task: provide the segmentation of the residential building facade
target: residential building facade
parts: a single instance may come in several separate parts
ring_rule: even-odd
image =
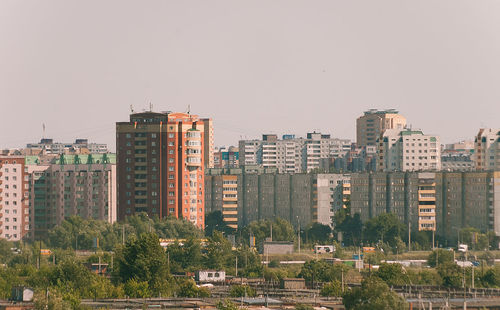
[[[399,219],[413,230],[425,230],[436,231],[437,235],[447,240],[449,245],[454,244],[461,229],[468,227],[474,227],[483,232],[491,231],[500,237],[500,171],[489,171],[485,172],[391,172],[355,173],[351,175],[351,213],[359,213],[363,222],[383,213],[394,213]]]
[[[131,114],[129,122],[120,122],[116,124],[117,140],[118,192],[118,217],[121,221],[127,216],[140,212],[144,212],[151,216],[162,218],[172,216],[188,220],[200,228],[204,228],[204,218],[205,214],[204,197],[205,143],[210,143],[211,137],[205,135],[204,122],[196,115],[184,113],[170,113],[143,112]]]
[[[27,181],[29,190],[29,197],[31,230],[30,237],[35,240],[42,240],[47,237],[49,230],[71,216],[77,216],[87,219],[103,220],[112,223],[116,220],[117,201],[116,184],[116,154],[90,154],[85,156],[73,155],[61,155],[49,164],[41,164],[38,156],[26,156]]]
[[[365,114],[356,120],[356,143],[357,147],[365,147],[371,145],[376,145],[377,140],[384,131],[388,129],[394,129],[401,130],[406,127],[406,118],[400,114],[397,110],[393,109],[383,110],[371,109],[363,113]]]
[[[293,135],[284,135],[282,139],[278,139],[277,135],[263,135],[263,140],[243,140],[239,142],[239,161],[240,165],[260,165],[265,168],[277,168],[279,173],[302,173],[314,171],[320,169],[322,159],[329,158],[336,158],[344,155],[351,149],[351,140],[331,138],[330,135],[313,132],[307,134],[306,138],[297,138]]]
[[[24,157],[10,156],[0,156],[0,238],[4,238],[10,241],[17,241],[21,240],[28,235],[30,227],[28,189],[27,174]]]
[[[440,141],[438,136],[432,135],[424,135],[422,131],[407,129],[402,130],[394,129],[387,129],[378,140],[377,163],[377,171],[435,171],[441,169]]]
[[[500,170],[500,129],[481,128],[475,138],[475,152],[474,150],[475,168],[477,170]]]

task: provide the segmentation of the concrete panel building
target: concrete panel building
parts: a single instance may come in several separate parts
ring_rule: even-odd
[[[293,135],[284,135],[282,139],[278,139],[277,135],[263,135],[262,140],[243,140],[239,142],[239,161],[240,165],[260,165],[265,168],[277,168],[279,173],[302,173],[314,171],[321,168],[321,159],[342,157],[351,149],[351,141],[346,139],[339,139],[333,138],[328,134],[314,133],[307,133],[306,138],[297,138]]]
[[[29,205],[28,175],[26,169],[24,157],[10,156],[0,156],[0,238],[4,238],[10,241],[18,241],[28,236],[30,228]]]
[[[440,141],[438,136],[432,135],[424,135],[422,131],[406,129],[405,130],[393,129],[388,129],[382,134],[378,140],[377,161],[377,171],[436,171],[441,169]]]
[[[204,121],[193,114],[167,112],[163,113],[145,112],[130,114],[130,122],[120,122],[116,123],[117,135],[118,202],[118,219],[123,220],[126,216],[145,211],[149,216],[163,218],[167,216],[173,216],[186,219],[190,221],[200,228],[204,228],[204,170],[206,165],[205,144],[213,144],[213,129],[205,129]],[[213,146],[208,146],[209,151],[213,153]],[[212,120],[208,120],[210,126]]]
[[[350,196],[350,182],[351,178],[349,174],[316,174],[313,181],[314,185],[313,192],[313,220],[319,223],[333,227],[333,218],[335,213],[342,208],[346,207],[346,203]]]
[[[241,169],[212,169],[207,172],[205,184],[206,191],[205,195],[207,212],[218,210],[222,211],[226,222],[233,225],[233,219],[236,214],[238,227],[243,227],[253,221],[264,219],[282,218],[290,222],[294,227],[305,227],[312,222],[318,222],[328,225],[332,225],[332,217],[337,210],[343,207],[349,196],[350,192],[349,175],[337,174],[279,174],[274,170],[260,168],[247,170]],[[235,209],[234,200],[237,199],[237,209]]]
[[[483,172],[383,172],[351,174],[351,209],[353,213],[359,213],[363,222],[382,213],[394,213],[404,223],[410,226],[412,230],[425,230],[436,231],[438,235],[448,240],[450,245],[455,243],[460,229],[473,226],[483,232],[493,231],[496,235],[500,237],[500,202],[499,198],[500,188],[500,172],[496,171]]]
[[[392,129],[403,130],[406,126],[406,118],[398,113],[395,109],[383,110],[371,109],[363,113],[365,114],[356,120],[356,145],[359,147],[365,147],[371,145],[376,145],[376,141],[385,130]]]
[[[475,166],[476,170],[500,170],[500,129],[486,128],[481,128],[475,138],[475,153],[474,151]]]
[[[31,238],[38,240],[46,238],[48,231],[70,216],[77,216],[87,219],[93,219],[106,221],[110,223],[116,221],[117,198],[116,187],[116,158],[114,154],[92,154],[84,156],[72,155],[62,155],[49,165],[39,165],[38,157],[32,156],[26,158],[28,176],[29,198],[31,221]]]

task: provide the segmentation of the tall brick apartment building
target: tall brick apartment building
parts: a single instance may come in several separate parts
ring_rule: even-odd
[[[204,128],[211,125],[211,119],[201,119],[196,115],[184,113],[170,113],[143,112],[131,114],[129,122],[117,122],[116,127],[117,139],[118,219],[122,220],[127,216],[140,212],[145,212],[151,217],[163,218],[169,216],[187,219],[200,228],[204,228],[204,171],[205,165],[209,165],[209,154],[205,154],[204,149],[213,149],[213,147],[205,148],[205,144],[213,144],[213,136],[205,134],[212,132],[212,128]]]

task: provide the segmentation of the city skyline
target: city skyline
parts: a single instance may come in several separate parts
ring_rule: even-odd
[[[320,1],[312,5],[301,1],[241,3],[218,1],[210,5],[152,1],[145,5],[124,1],[69,3],[61,0],[48,3],[5,1],[0,4],[0,57],[0,99],[4,121],[0,123],[0,139],[4,147],[21,147],[42,138],[42,123],[46,126],[45,136],[64,143],[82,137],[92,142],[107,143],[114,152],[114,123],[128,117],[131,104],[138,113],[153,104],[153,110],[190,111],[213,118],[216,146],[235,145],[238,140],[258,138],[265,133],[304,135],[313,130],[330,134],[334,137],[355,140],[355,121],[365,110],[394,108],[407,118],[409,126],[440,136],[443,144],[472,139],[480,128],[496,128],[495,117],[500,114],[500,91],[496,86],[500,81],[500,43],[494,30],[500,28],[500,3],[492,1],[473,3],[465,1],[415,2],[387,1],[334,2]]]

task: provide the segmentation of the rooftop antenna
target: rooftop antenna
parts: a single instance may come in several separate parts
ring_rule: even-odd
[[[46,128],[45,123],[42,123],[42,130],[43,128],[42,139],[46,138],[45,137],[45,130]]]
[[[130,105],[131,114],[132,113],[134,113],[134,110],[133,105]]]
[[[153,108],[153,105],[151,101],[150,102],[149,104],[150,108],[150,112],[152,112]]]
[[[187,115],[188,114],[190,114],[190,105],[188,105]]]

